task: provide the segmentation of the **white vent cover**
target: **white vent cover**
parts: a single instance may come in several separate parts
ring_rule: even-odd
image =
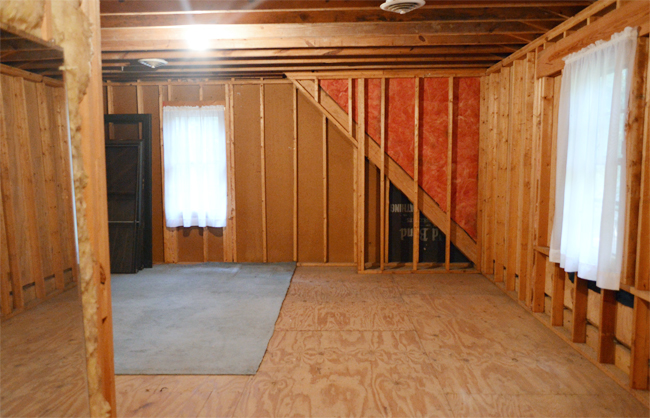
[[[153,58],[150,58],[146,59],[142,59],[138,60],[138,62],[144,65],[154,69],[161,66],[167,65],[168,63],[167,61],[163,59]]]
[[[404,14],[416,9],[425,5],[425,0],[385,0],[387,1],[380,6],[382,10],[389,11],[401,14]]]

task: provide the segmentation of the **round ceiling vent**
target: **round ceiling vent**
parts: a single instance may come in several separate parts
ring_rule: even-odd
[[[168,63],[167,61],[163,59],[153,58],[149,58],[145,59],[141,59],[137,61],[144,65],[154,69],[161,66],[167,65]]]
[[[382,10],[403,14],[407,13],[425,5],[425,0],[388,0],[380,6]]]

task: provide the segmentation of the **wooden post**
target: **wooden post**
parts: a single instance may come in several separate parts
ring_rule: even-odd
[[[520,180],[521,164],[520,157],[523,140],[522,135],[522,117],[523,105],[524,69],[523,60],[515,60],[513,64],[511,83],[511,99],[509,135],[509,149],[508,204],[508,238],[506,276],[506,290],[514,291],[516,287],[516,277],[518,273],[519,246],[518,235],[520,204]]]
[[[294,173],[293,180],[293,261],[298,262],[298,120],[297,105],[298,89],[294,86],[292,95],[293,101],[293,169]]]
[[[414,189],[413,212],[413,265],[412,269],[415,271],[418,269],[419,257],[420,211],[419,206],[420,205],[419,198],[419,121],[420,105],[419,101],[420,89],[420,81],[419,77],[415,77],[414,80],[415,87],[414,100],[414,166],[413,185]]]
[[[587,310],[588,292],[588,286],[586,280],[580,279],[575,273],[574,278],[574,294],[573,309],[572,332],[572,341],[578,343],[586,343]]]
[[[116,416],[116,406],[113,358],[113,340],[108,226],[105,155],[104,127],[103,123],[101,58],[100,54],[94,54],[91,61],[90,81],[86,93],[78,107],[81,118],[80,135],[80,150],[83,157],[83,170],[86,175],[86,185],[81,196],[76,193],[76,199],[83,199],[82,205],[76,205],[83,208],[85,202],[85,211],[77,211],[78,224],[88,229],[85,237],[83,228],[79,227],[80,253],[82,272],[90,263],[92,278],[97,299],[97,339],[96,354],[101,376],[98,376],[102,395],[110,405],[112,417]],[[92,47],[94,51],[101,51],[99,16],[99,0],[82,0],[82,8],[90,20],[92,31]],[[88,251],[83,249],[83,238],[87,239]],[[84,305],[84,311],[93,307]],[[92,349],[86,342],[87,351]],[[81,225],[85,217],[86,225]],[[89,378],[89,386],[92,386]]]
[[[41,300],[45,298],[45,290],[42,266],[41,250],[38,238],[37,212],[36,205],[36,183],[34,177],[28,125],[28,113],[25,94],[24,79],[20,77],[13,77],[14,87],[13,91],[15,107],[15,130],[17,146],[17,163],[21,165],[23,169],[21,173],[21,185],[23,196],[24,208],[27,218],[31,220],[24,231],[19,232],[22,236],[28,242],[31,260],[30,265],[31,282],[35,283],[36,297]]]
[[[551,165],[555,159],[552,155],[553,137],[553,101],[554,79],[546,77],[541,79],[539,119],[540,126],[538,132],[538,147],[539,152],[537,159],[538,181],[536,185],[537,192],[536,217],[536,235],[533,247],[540,246],[548,246],[549,229],[550,207],[550,190],[554,190],[554,184],[552,184]],[[544,312],[544,307],[546,268],[547,256],[535,251],[535,267],[533,279],[533,295],[532,308],[533,312]]]
[[[497,220],[498,216],[497,205],[497,173],[498,169],[497,158],[498,128],[499,105],[499,89],[500,77],[499,73],[493,73],[490,77],[490,96],[489,101],[490,111],[488,124],[489,128],[489,179],[488,191],[489,197],[489,210],[486,218],[489,223],[489,241],[485,244],[486,248],[489,252],[489,257],[487,269],[488,274],[494,274],[496,279],[496,265],[495,261],[497,256]]]
[[[229,216],[230,212],[231,201],[233,198],[230,187],[232,174],[230,168],[230,142],[231,128],[229,123],[230,115],[230,108],[232,104],[230,100],[230,84],[226,83],[224,87],[225,89],[225,96],[226,102],[224,115],[226,120],[226,155],[227,185],[227,220],[226,225],[223,229],[224,262],[233,262],[231,229],[232,227]]]
[[[357,261],[359,273],[365,271],[365,167],[365,86],[365,79],[361,77],[358,81],[358,92],[357,99],[358,113],[357,136],[358,145],[357,150],[357,227],[358,241],[357,243],[358,257]]]
[[[354,136],[353,127],[353,82],[352,78],[349,78],[348,81],[348,130],[349,134],[353,137]]]
[[[386,254],[387,245],[386,240],[387,233],[386,222],[387,218],[386,203],[387,196],[386,189],[385,157],[386,125],[386,78],[381,78],[381,84],[380,121],[380,146],[381,150],[380,165],[380,245],[380,271],[383,272],[387,261]]]
[[[449,77],[448,84],[448,119],[447,164],[446,171],[447,169],[446,197],[447,203],[446,207],[447,217],[447,230],[445,246],[445,270],[450,271],[451,234],[452,184],[453,152],[453,125],[454,115],[453,110],[454,88],[454,77]]]
[[[63,256],[61,247],[54,244],[60,241],[60,230],[57,209],[57,187],[56,180],[54,135],[50,130],[50,126],[52,122],[50,118],[45,84],[39,83],[36,85],[39,109],[39,118],[41,133],[44,178],[46,186],[45,191],[47,204],[47,208],[48,229],[50,241],[50,248],[52,259],[52,266],[54,271],[56,288],[62,290],[65,286],[63,271]]]
[[[635,287],[640,290],[650,290],[650,257],[646,257],[650,250],[650,64],[647,69],[646,82],[643,145],[641,164],[641,180],[639,196],[639,211],[637,241],[637,251],[635,271]]]
[[[209,229],[207,226],[202,228],[203,238],[203,262],[207,262],[209,257]],[[143,113],[140,111],[141,99],[141,94],[140,92],[142,87],[139,83],[137,87],[138,95],[138,113]],[[203,85],[199,83],[199,102],[203,101],[204,96]]]
[[[22,284],[22,275],[19,264],[18,239],[18,232],[15,228],[16,224],[15,207],[14,197],[11,191],[11,181],[9,172],[9,168],[13,163],[13,157],[9,151],[7,131],[4,112],[4,99],[2,89],[0,89],[0,103],[3,107],[0,111],[0,188],[4,213],[6,228],[7,249],[9,261],[9,269],[11,272],[11,286],[13,294],[13,308],[20,310],[24,308],[24,300]],[[9,88],[13,89],[13,83],[7,83]],[[8,78],[2,77],[4,82]],[[7,306],[3,309],[7,310]]]
[[[163,211],[163,220],[165,224],[163,231],[164,251],[164,259],[165,263],[178,263],[177,237],[176,232],[176,228],[170,228],[166,226],[165,205],[165,177],[164,173],[165,169],[164,158],[164,142],[163,119],[163,100],[164,102],[162,86],[159,86],[159,106],[160,128],[161,163],[162,179]],[[166,100],[169,101],[171,96],[171,84],[167,83],[167,95]]]
[[[484,190],[486,186],[486,166],[487,160],[486,137],[487,127],[486,108],[487,102],[486,97],[487,83],[488,77],[484,76],[480,78],[480,119],[479,142],[479,156],[478,179],[478,196],[477,231],[477,252],[479,262],[474,264],[479,272],[483,272],[485,253],[484,243],[485,239],[484,235],[485,231],[484,227],[485,223],[485,194]]]
[[[639,37],[637,47],[629,101],[629,108],[625,139],[626,145],[626,206],[621,283],[628,285],[635,285],[636,254],[639,229],[639,219],[640,209],[642,165],[644,141],[644,126],[646,98],[646,78],[648,67],[648,37]],[[646,133],[646,142],[649,140]]]
[[[650,355],[649,349],[650,309],[650,303],[635,295],[634,302],[634,310],[630,373],[630,385],[632,389],[648,390],[648,362]]]
[[[234,85],[229,82],[227,91],[229,104],[228,111],[229,122],[228,120],[229,132],[227,146],[229,188],[228,205],[229,203],[228,219],[231,241],[232,261],[238,262],[237,251],[236,205],[235,180],[235,156],[234,131],[235,127],[234,116]]]
[[[562,326],[564,318],[564,306],[565,284],[566,273],[560,268],[559,264],[554,263],[553,286],[551,314],[551,324],[554,326]]]
[[[265,97],[264,84],[260,82],[260,120],[261,162],[261,185],[262,217],[262,240],[263,262],[268,262],[267,233],[267,213],[266,190],[266,171],[265,164],[266,160],[265,153]]]
[[[535,80],[535,53],[531,52],[526,55],[524,62],[524,86],[523,90],[524,98],[523,120],[525,124],[520,155],[520,192],[518,216],[519,222],[517,237],[519,247],[519,283],[518,298],[521,302],[527,299],[530,277],[529,261],[534,250],[531,245],[531,233],[533,212],[531,208],[534,196],[532,186],[534,162],[533,156],[534,142],[533,128],[534,118],[536,85]]]
[[[616,325],[617,309],[616,292],[611,290],[602,289],[600,294],[601,298],[600,322],[597,353],[599,363],[613,364],[615,360],[615,337]]]
[[[328,262],[328,142],[327,137],[328,135],[327,118],[324,114],[322,120],[322,134],[323,138],[322,147],[323,171],[323,248],[323,262]]]

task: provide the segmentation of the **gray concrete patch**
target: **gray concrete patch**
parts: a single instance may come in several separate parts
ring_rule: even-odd
[[[112,275],[112,286],[115,366],[115,374],[255,374],[263,357],[295,268],[295,263],[255,264],[206,263],[193,265],[157,265],[133,275]]]

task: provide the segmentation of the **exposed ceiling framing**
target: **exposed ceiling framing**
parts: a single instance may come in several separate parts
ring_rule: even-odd
[[[287,72],[370,70],[422,70],[487,69],[592,4],[590,0],[562,0],[448,1],[428,0],[424,7],[404,15],[387,12],[380,9],[381,0],[101,0],[102,52],[104,79],[118,81],[177,78],[281,77]],[[138,63],[139,58],[163,58],[170,64],[153,70]],[[22,68],[47,74],[48,60],[45,55],[40,62],[25,62]],[[190,40],[196,35],[207,49],[198,51],[190,49]]]

